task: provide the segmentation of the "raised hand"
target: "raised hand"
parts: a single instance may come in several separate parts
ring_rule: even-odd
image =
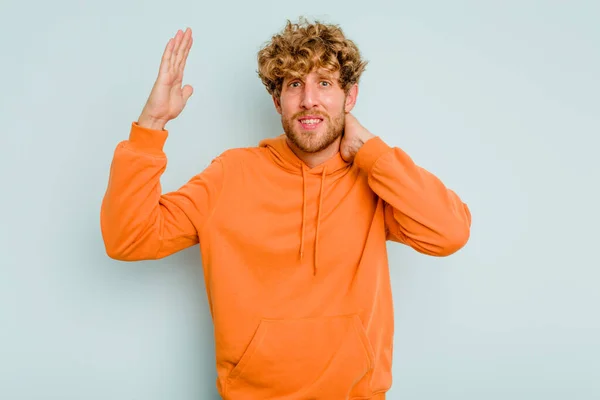
[[[349,163],[353,162],[358,151],[364,143],[376,136],[366,129],[357,119],[354,115],[349,112],[345,114],[344,134],[340,143],[340,153],[342,158]]]
[[[175,36],[169,40],[164,51],[161,62],[157,79],[153,87],[146,103],[138,120],[139,125],[147,128],[159,130],[164,129],[167,122],[177,117],[182,111],[193,92],[193,88],[189,85],[182,86],[183,74],[189,52],[193,42],[192,32],[189,28],[184,31],[178,30]]]

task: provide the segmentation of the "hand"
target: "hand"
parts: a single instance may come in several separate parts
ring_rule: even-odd
[[[189,27],[185,32],[178,30],[175,36],[168,41],[161,62],[158,76],[147,101],[138,120],[139,125],[147,128],[160,130],[164,128],[167,122],[177,117],[182,111],[193,92],[193,88],[189,84],[182,87],[183,73],[189,52],[193,42],[192,32]]]
[[[359,123],[359,121],[350,113],[346,113],[345,120],[344,134],[340,143],[340,152],[342,157],[346,162],[351,163],[354,159],[358,151],[362,146],[362,145],[375,136]]]

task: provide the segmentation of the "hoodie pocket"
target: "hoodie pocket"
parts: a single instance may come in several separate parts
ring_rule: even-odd
[[[294,394],[297,398],[346,398],[352,389],[356,394],[357,386],[373,367],[373,351],[358,315],[341,316],[300,319],[272,320],[265,319],[261,320],[254,336],[240,360],[230,373],[227,379],[226,398],[263,399]],[[367,382],[361,382],[360,386],[366,390],[365,396],[369,396]]]

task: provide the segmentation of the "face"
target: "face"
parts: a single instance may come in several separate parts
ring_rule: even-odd
[[[289,78],[284,80],[280,98],[273,98],[277,110],[281,115],[284,132],[292,143],[300,150],[306,153],[318,153],[334,145],[343,133],[346,112],[350,112],[354,105],[357,92],[357,85],[354,85],[347,95],[338,83],[339,72],[333,73],[324,70],[312,71],[301,79]]]

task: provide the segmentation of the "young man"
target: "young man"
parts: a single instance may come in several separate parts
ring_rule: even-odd
[[[350,113],[356,103],[359,77],[366,66],[356,46],[334,25],[287,22],[286,28],[258,53],[259,75],[281,116],[284,135],[264,140],[256,147],[227,150],[177,191],[162,194],[159,180],[168,160],[162,150],[168,134],[164,126],[181,113],[192,92],[191,86],[182,86],[182,75],[192,43],[191,30],[180,31],[167,43],[156,82],[138,120],[132,123],[129,138],[116,147],[101,213],[102,233],[108,255],[117,260],[131,261],[163,258],[199,242],[209,303],[214,323],[216,346],[217,389],[224,399],[384,399],[392,381],[393,312],[386,246],[386,240],[402,243],[430,256],[449,256],[464,246],[470,235],[471,215],[466,205],[434,175],[416,165],[401,148],[391,147],[364,127]]]

